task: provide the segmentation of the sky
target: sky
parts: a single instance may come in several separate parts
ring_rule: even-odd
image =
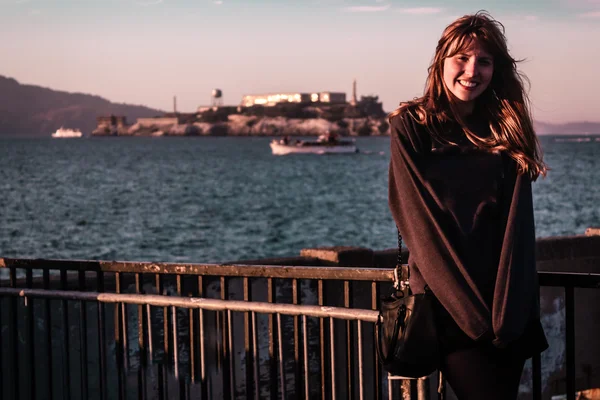
[[[522,60],[519,67],[531,83],[529,91],[534,119],[545,122],[600,121],[600,0],[308,0],[0,0],[0,75],[11,77],[21,82],[65,91],[95,94],[114,102],[144,105],[169,111],[173,109],[173,96],[177,96],[177,111],[192,112],[199,106],[210,104],[212,88],[222,89],[224,104],[238,105],[244,94],[289,91],[295,92],[340,91],[351,94],[353,78],[357,80],[358,95],[378,95],[386,111],[392,111],[399,102],[422,95],[428,67],[443,29],[457,17],[484,9],[505,26],[509,48],[513,57]]]

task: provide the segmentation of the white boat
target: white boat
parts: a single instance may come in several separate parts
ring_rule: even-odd
[[[321,136],[315,141],[304,141],[298,140],[292,141],[286,137],[283,139],[271,141],[270,146],[273,154],[276,155],[299,154],[340,154],[357,153],[358,151],[354,141],[346,141],[338,140],[336,136],[332,135],[326,134]]]
[[[50,135],[54,138],[78,138],[83,136],[81,131],[78,129],[75,130],[71,129],[66,129],[62,127],[55,132]]]

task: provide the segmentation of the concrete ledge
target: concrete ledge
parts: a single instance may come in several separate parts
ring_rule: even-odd
[[[371,249],[357,247],[339,246],[329,247],[316,248],[302,249],[300,255],[304,257],[309,257],[314,258],[326,263],[342,267],[345,266],[372,267],[374,254]]]
[[[600,227],[590,227],[586,229],[585,234],[587,236],[600,236]]]
[[[536,245],[537,271],[553,271],[595,273],[600,272],[600,235],[579,235],[575,236],[542,238],[537,240]]]

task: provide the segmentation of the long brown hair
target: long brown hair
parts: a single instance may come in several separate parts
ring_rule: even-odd
[[[513,59],[509,53],[504,32],[504,26],[485,11],[480,11],[473,15],[466,15],[456,20],[445,29],[438,43],[433,61],[428,69],[428,75],[423,96],[412,101],[401,103],[399,108],[390,114],[389,119],[405,111],[421,124],[426,126],[433,136],[441,138],[440,123],[454,120],[461,125],[468,140],[480,148],[503,151],[516,161],[520,174],[528,174],[533,181],[541,174],[546,175],[547,167],[543,161],[541,149],[534,131],[532,119],[529,108],[529,100],[524,87],[524,82],[528,82],[526,77],[517,70],[518,60]],[[487,119],[492,135],[487,138],[478,137],[467,126],[457,111],[456,100],[450,93],[443,80],[444,60],[468,48],[475,40],[493,56],[494,68],[492,79],[488,87],[475,101],[475,112],[480,113]]]

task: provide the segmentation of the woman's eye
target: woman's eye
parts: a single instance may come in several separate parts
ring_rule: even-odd
[[[489,60],[481,60],[478,62],[482,65],[487,66],[491,65],[491,61]]]
[[[468,57],[466,56],[460,56],[457,58],[461,61],[468,61]]]

